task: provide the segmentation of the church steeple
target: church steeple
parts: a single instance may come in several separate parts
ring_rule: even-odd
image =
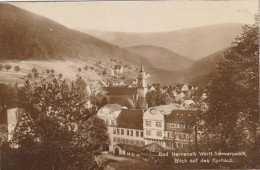
[[[141,61],[140,71],[139,71],[137,79],[138,79],[138,87],[137,89],[138,93],[138,97],[145,99],[147,91],[147,76],[144,70],[143,64],[142,62],[142,58]]]
[[[143,64],[141,59],[141,64],[139,73],[138,74],[138,78],[137,76],[138,80],[138,83],[139,87],[147,87],[147,77],[145,71],[144,73],[144,69]]]
[[[141,58],[141,63],[140,72],[144,72],[144,69],[143,65],[142,60]]]

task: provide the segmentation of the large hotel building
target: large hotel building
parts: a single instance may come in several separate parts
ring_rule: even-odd
[[[146,110],[147,111],[132,109],[132,110],[117,104],[107,104],[98,111],[97,116],[102,119],[107,125],[109,136],[110,142],[108,151],[116,155],[137,156],[141,156],[142,153],[154,153],[169,150],[185,150],[189,145],[193,143],[194,136],[193,123],[199,111],[186,109],[177,104],[164,105],[152,107]]]

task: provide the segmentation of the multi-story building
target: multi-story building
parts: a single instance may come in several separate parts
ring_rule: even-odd
[[[109,151],[116,155],[139,156],[148,148],[150,148],[154,150],[153,146],[159,146],[167,150],[173,150],[184,149],[188,146],[193,142],[194,134],[194,130],[193,128],[195,119],[198,112],[197,110],[189,110],[184,108],[177,104],[171,104],[169,105],[155,106],[148,109],[144,112],[143,110],[126,109],[117,104],[117,111],[111,111],[114,109],[110,109],[107,112],[107,108],[116,105],[107,105],[102,108],[98,111],[98,116],[105,121],[108,126],[108,130],[110,139]],[[106,113],[110,112],[110,114]]]
[[[139,154],[141,148],[144,144],[143,133],[143,124],[142,120],[143,114],[143,110],[134,110],[128,109],[117,104],[108,104],[100,109],[97,114],[98,117],[104,120],[104,121],[107,125],[109,136],[110,143],[109,146],[109,152],[111,152],[117,155],[122,155],[139,156],[136,154]]]

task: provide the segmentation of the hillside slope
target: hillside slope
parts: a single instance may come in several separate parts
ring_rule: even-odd
[[[203,85],[207,84],[212,77],[216,75],[216,71],[217,65],[224,57],[224,53],[230,49],[228,48],[224,48],[226,49],[221,50],[210,55],[199,60],[192,64],[192,65],[187,71],[185,81],[192,83],[190,84],[199,85]]]
[[[143,56],[143,58],[144,58],[156,68],[161,69],[172,71],[181,70],[181,69],[185,69],[190,66],[193,62],[193,60],[173,52],[167,49],[161,47],[148,45],[142,45],[138,46],[135,46],[127,48],[126,49],[131,52],[138,55]]]
[[[66,59],[70,58],[79,59],[84,59],[92,57],[101,58],[114,58],[136,64],[138,63],[139,56],[130,53],[125,50],[91,36],[74,30],[69,29],[64,26],[44,17],[32,13],[14,6],[4,3],[0,3],[0,53],[0,59],[17,59],[21,60],[28,59]]]
[[[194,60],[200,59],[211,54],[227,47],[233,42],[234,38],[242,33],[242,24],[234,23],[227,23],[225,24],[213,25],[194,28],[190,28],[186,29],[167,32],[143,33],[135,33],[113,32],[109,32],[93,30],[86,30],[82,29],[80,30],[94,36],[121,47],[128,47],[142,45],[150,45],[163,47],[182,55],[190,58]]]

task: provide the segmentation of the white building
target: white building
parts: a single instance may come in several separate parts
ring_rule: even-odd
[[[109,136],[110,143],[109,146],[109,152],[111,152],[117,155],[136,156],[140,156],[141,149],[144,144],[143,131],[143,126],[142,122],[143,114],[143,110],[131,110],[116,104],[110,104],[103,107],[98,111],[97,116],[102,119],[104,120],[107,125]]]
[[[16,127],[17,123],[20,119],[23,112],[23,109],[17,108],[14,108],[10,109],[3,109],[1,110],[0,121],[0,130],[1,136],[3,135],[7,135],[7,139],[10,140],[12,139],[13,133]]]
[[[152,147],[157,147],[157,149],[172,150],[182,150],[188,147],[193,141],[194,135],[193,122],[194,122],[199,111],[186,109],[177,104],[171,104],[167,105],[155,106],[148,109],[144,112],[141,110],[128,109],[124,108],[119,105],[107,105],[102,108],[98,111],[98,117],[104,120],[108,126],[109,140],[110,138],[109,152],[116,154],[114,155],[137,156],[142,156],[146,154],[147,149],[151,149],[151,153],[154,148]],[[118,109],[113,109],[114,106]]]

